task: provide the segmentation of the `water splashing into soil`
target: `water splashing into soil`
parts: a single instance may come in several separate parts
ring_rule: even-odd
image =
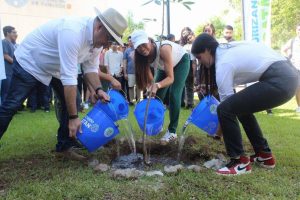
[[[143,169],[148,168],[152,165],[157,164],[170,165],[174,165],[178,164],[177,160],[174,159],[170,157],[160,156],[162,155],[152,156],[149,160],[151,164],[149,167],[149,165],[144,163],[143,155],[138,153],[139,154],[133,154],[132,152],[132,154],[120,156],[116,158],[116,159],[112,161],[112,168],[119,169],[134,168],[139,169]]]
[[[135,135],[131,125],[128,119],[123,119],[119,121],[123,126],[125,130],[124,131],[125,135],[129,145],[130,149],[133,154],[136,154],[136,144],[134,135]]]
[[[186,122],[183,127],[179,138],[178,150],[177,157],[177,161],[180,162],[181,156],[185,141],[186,137],[187,128],[189,124],[190,123]]]

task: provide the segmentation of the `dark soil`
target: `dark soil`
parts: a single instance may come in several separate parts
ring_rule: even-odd
[[[55,152],[48,152],[43,154],[33,155],[26,157],[9,159],[11,160],[0,161],[0,192],[5,190],[10,187],[16,182],[34,180],[40,181],[52,179],[54,175],[62,169],[71,168],[79,168],[86,167],[87,163],[77,161],[63,160],[56,159]],[[211,138],[192,136],[188,136],[185,141],[182,152],[180,162],[184,164],[200,164],[215,157],[219,153],[226,155],[224,145],[222,141],[217,141]],[[130,147],[126,139],[118,140],[114,139],[99,150],[91,154],[84,150],[83,149],[82,154],[88,157],[97,159],[102,163],[110,164],[119,156],[131,154]],[[178,143],[170,143],[166,145],[161,144],[158,139],[147,140],[149,141],[147,147],[150,148],[151,159],[156,164],[160,164],[164,165],[168,164],[173,165],[175,160],[178,162],[177,158],[178,152]],[[139,139],[136,143],[136,152],[143,155],[143,143]],[[249,143],[245,143],[245,148],[247,152],[251,149]]]

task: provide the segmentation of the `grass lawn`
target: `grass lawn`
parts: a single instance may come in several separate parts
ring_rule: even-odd
[[[49,114],[39,111],[32,113],[25,111],[15,116],[7,131],[0,142],[0,199],[300,199],[300,116],[294,113],[295,99],[273,110],[274,114],[270,116],[265,112],[257,113],[257,118],[277,160],[277,167],[273,170],[267,170],[254,166],[251,174],[233,177],[225,177],[216,175],[213,170],[204,170],[199,173],[184,171],[176,175],[160,177],[142,177],[136,180],[113,180],[108,173],[101,173],[97,174],[85,164],[73,161],[62,161],[57,159],[53,151],[56,143],[56,131],[58,127],[53,109]],[[190,127],[189,133],[200,138],[198,146],[205,146],[212,155],[224,151],[224,146],[209,138],[200,130],[195,127]],[[191,112],[182,109],[179,127],[180,129]],[[131,110],[129,119],[136,133],[140,132]],[[103,151],[99,151],[93,154],[101,160]],[[244,143],[249,144],[244,134]],[[165,122],[169,121],[166,116]]]

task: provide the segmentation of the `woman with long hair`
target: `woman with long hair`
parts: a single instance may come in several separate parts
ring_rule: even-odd
[[[192,43],[195,38],[195,36],[192,30],[188,27],[184,27],[181,32],[180,45],[182,45],[185,50],[189,53],[190,57],[190,67],[189,71],[188,76],[185,83],[185,89],[183,93],[183,97],[186,101],[186,109],[192,109],[194,106],[194,80],[196,69],[196,61],[195,57],[191,54],[191,49]]]
[[[221,169],[217,170],[217,174],[226,175],[237,175],[251,172],[251,167],[250,162],[255,162],[261,166],[267,168],[275,168],[275,160],[267,141],[264,137],[253,113],[281,105],[289,100],[294,96],[298,82],[298,76],[296,70],[288,60],[270,48],[262,44],[258,43],[242,41],[243,42],[232,42],[228,44],[219,44],[215,38],[205,33],[201,33],[195,40],[192,47],[192,53],[210,72],[215,77],[221,102],[217,109],[218,116],[220,125],[223,132],[223,136],[227,153],[231,159],[229,163]],[[238,120],[240,121],[253,148],[255,154],[249,157],[245,154],[242,142],[241,129],[240,131]],[[236,93],[233,90],[235,85],[245,84],[252,82],[257,82],[252,85]]]
[[[196,91],[198,91],[198,96],[200,101],[203,97],[203,95],[207,95],[210,94],[214,96],[219,100],[219,96],[217,91],[217,87],[215,79],[214,72],[212,73],[209,72],[211,71],[202,64],[201,63],[196,71],[197,82],[196,83]],[[213,37],[215,37],[215,28],[213,24],[209,23],[208,23],[204,25],[203,29],[203,33],[206,33],[212,36]],[[219,136],[216,138],[218,139],[221,137]]]
[[[189,55],[181,46],[173,42],[169,41],[155,42],[147,36],[146,31],[138,30],[132,33],[131,38],[135,51],[134,58],[135,62],[136,84],[141,89],[147,88],[151,93],[152,97],[156,95],[163,100],[169,87],[169,110],[170,122],[167,131],[160,141],[167,143],[177,138],[176,129],[177,129],[181,105],[181,96],[189,70]],[[157,70],[155,78],[152,77],[151,68],[156,68]],[[152,84],[154,78],[155,84]]]
[[[203,64],[199,64],[197,67],[196,74],[196,84],[195,82],[196,87],[195,88],[198,95],[199,100],[201,101],[204,96],[208,95],[212,95],[218,99],[219,101],[219,96],[216,82],[214,74],[216,73],[211,68],[212,72],[213,73],[210,73],[210,69],[206,68]],[[213,24],[212,23],[208,23],[203,26],[203,33],[206,33],[210,35],[215,38],[215,28]],[[212,136],[213,139],[220,140],[222,137],[222,132],[219,128],[218,130],[214,136]],[[212,137],[209,135],[207,136]]]

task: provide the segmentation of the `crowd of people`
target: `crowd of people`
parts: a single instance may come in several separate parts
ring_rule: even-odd
[[[74,147],[80,146],[76,140],[76,133],[80,130],[81,122],[78,116],[78,112],[83,111],[98,100],[108,103],[110,99],[106,92],[109,88],[121,90],[131,106],[142,97],[157,96],[166,104],[169,110],[169,121],[168,128],[161,139],[164,144],[176,139],[181,107],[194,108],[194,93],[197,92],[200,100],[207,95],[213,95],[221,102],[217,109],[219,125],[215,138],[219,139],[223,137],[227,153],[231,161],[223,168],[219,169],[217,173],[223,175],[231,175],[242,174],[251,172],[251,162],[255,162],[266,168],[275,168],[275,160],[271,150],[253,113],[265,110],[269,110],[286,102],[296,94],[297,106],[296,112],[300,112],[300,91],[299,80],[300,60],[299,55],[300,25],[296,27],[297,36],[286,43],[282,50],[287,59],[270,48],[258,43],[241,41],[235,41],[233,37],[233,27],[229,25],[225,26],[223,32],[223,38],[217,40],[215,27],[209,23],[203,27],[203,33],[196,36],[190,27],[183,27],[179,41],[172,33],[156,42],[144,30],[135,30],[127,39],[127,44],[123,45],[122,36],[127,26],[125,18],[115,9],[110,8],[101,13],[96,8],[96,18],[74,17],[52,20],[34,30],[24,39],[20,45],[16,44],[17,34],[16,29],[11,26],[3,27],[4,38],[2,42],[4,56],[6,79],[2,80],[1,89],[0,124],[0,139],[6,131],[13,117],[22,107],[27,98],[27,105],[32,113],[40,107],[46,112],[50,112],[50,105],[54,97],[56,114],[59,125],[57,136],[56,152],[63,156],[81,160],[86,158],[74,151]],[[245,154],[242,143],[241,134],[238,121],[241,123],[253,147],[254,155],[249,157]],[[235,85],[253,83],[241,91],[235,91]]]

